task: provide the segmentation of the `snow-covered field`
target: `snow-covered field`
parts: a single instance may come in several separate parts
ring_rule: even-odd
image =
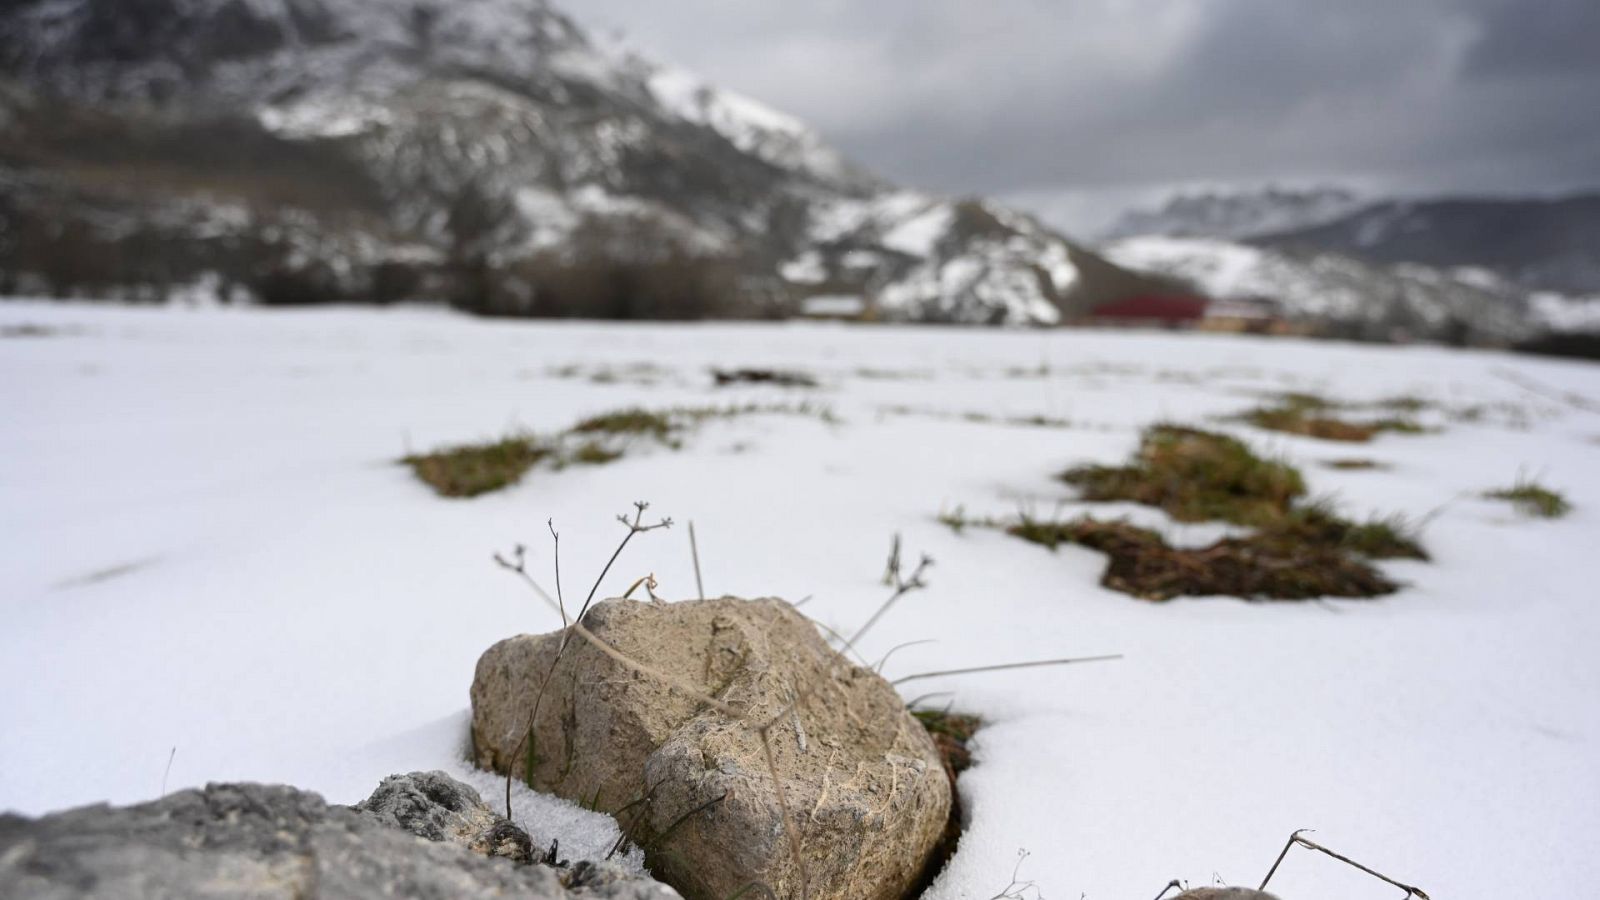
[[[594,577],[621,534],[613,517],[637,498],[697,530],[708,592],[807,598],[811,616],[850,632],[885,598],[880,579],[892,534],[936,559],[928,590],[910,595],[863,641],[868,660],[912,639],[886,665],[892,675],[1009,660],[1123,652],[1122,662],[912,682],[904,690],[986,716],[977,766],[962,779],[971,824],[933,896],[982,900],[1006,886],[1019,849],[1031,851],[1019,870],[1050,898],[1150,898],[1170,879],[1256,884],[1293,828],[1442,898],[1580,895],[1600,877],[1600,604],[1594,567],[1600,542],[1600,367],[1474,352],[1094,331],[1015,332],[782,325],[617,325],[484,322],[431,311],[190,312],[11,303],[1,305],[0,507],[0,807],[33,813],[96,801],[137,802],[171,789],[217,780],[287,781],[353,802],[394,770],[461,769],[467,691],[477,654],[500,637],[559,624],[489,557],[522,541],[548,581],[550,518],[555,519],[568,587]],[[1435,562],[1384,564],[1410,587],[1382,601],[1256,605],[1222,597],[1149,604],[1097,586],[1103,558],[1079,547],[1050,552],[991,531],[955,533],[935,521],[942,508],[1005,515],[1026,504],[1046,513],[1073,495],[1050,476],[1075,462],[1123,460],[1142,427],[1163,418],[1228,429],[1302,466],[1315,492],[1335,495],[1349,512],[1431,516],[1424,536]],[[394,460],[408,450],[495,436],[516,427],[555,432],[583,415],[625,407],[802,399],[831,404],[840,421],[776,414],[709,423],[679,450],[643,449],[610,466],[533,471],[517,488],[467,501],[439,499]],[[1411,393],[1450,407],[1491,405],[1472,423],[1423,414],[1444,430],[1350,448],[1216,423],[1264,391],[1293,388],[1359,400]],[[612,592],[653,571],[669,597],[695,594],[686,528],[639,537],[610,577]],[[1273,882],[1287,898],[1383,898],[1400,893],[1324,858],[1296,851]],[[1576,510],[1561,521],[1530,520],[1477,495],[1522,474],[1564,489]],[[822,378],[819,391],[711,388],[710,365],[800,367]],[[1072,428],[1021,427],[883,410],[1070,418]],[[1373,456],[1391,470],[1338,472],[1317,463],[1342,456]],[[1175,539],[1202,540],[1213,528],[1168,525]]]

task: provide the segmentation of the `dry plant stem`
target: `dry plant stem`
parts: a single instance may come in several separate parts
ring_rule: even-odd
[[[553,557],[558,609],[562,620],[564,630],[569,624],[565,609],[561,583],[559,557],[559,533],[553,528],[553,518],[547,520],[547,525],[553,538],[554,548]]]
[[[888,610],[903,596],[913,590],[925,588],[927,584],[921,579],[927,568],[933,564],[933,560],[924,554],[909,580],[901,580],[899,575],[898,556],[899,549],[897,543],[894,556],[891,560],[891,570],[896,588],[895,592],[879,607],[869,619],[846,643],[844,649],[850,650],[867,631],[871,629]]]
[[[897,686],[909,681],[942,676],[961,675],[1015,669],[1064,665],[1080,663],[1119,660],[1123,658],[1122,654],[1096,656],[1000,664],[994,665],[914,674],[893,680],[891,684]]]
[[[177,749],[175,745],[171,750],[168,761],[165,768],[162,780],[161,795],[162,798],[166,797],[168,780]]]
[[[1264,891],[1268,883],[1291,848],[1296,844],[1325,854],[1382,881],[1407,892],[1405,898],[1417,897],[1426,900],[1432,900],[1422,889],[1402,883],[1301,836],[1307,829],[1301,829],[1292,833],[1288,840],[1258,889]]]
[[[890,553],[886,565],[886,569],[881,582],[886,586],[894,585],[899,576],[900,566],[901,536],[897,531],[893,537]]]
[[[688,524],[688,530],[691,547],[691,552],[695,575],[698,599],[705,600],[701,569],[694,524],[692,520]]]
[[[799,836],[790,812],[783,784],[777,776],[777,770],[769,736],[770,729],[779,722],[785,719],[794,708],[792,704],[779,715],[758,729],[758,733],[762,743],[766,763],[773,781],[783,823],[800,883],[801,900],[809,900],[809,891]]]
[[[891,656],[897,651],[914,646],[933,643],[937,643],[937,639],[921,639],[902,643],[888,650],[884,655],[872,668],[874,672],[881,674],[883,667]]]

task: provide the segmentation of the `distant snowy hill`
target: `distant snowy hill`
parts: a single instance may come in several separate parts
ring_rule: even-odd
[[[0,231],[0,291],[156,298],[182,286],[279,303],[448,297],[464,308],[499,314],[665,316],[786,314],[812,295],[859,294],[885,319],[1047,325],[1088,308],[1112,291],[1153,289],[1028,217],[982,201],[960,202],[897,188],[853,166],[803,123],[684,72],[598,42],[544,0],[25,0],[0,6]]]
[[[1210,297],[1232,300],[1268,299],[1281,305],[1289,319],[1321,325],[1328,332],[1369,339],[1427,336],[1466,340],[1511,341],[1584,321],[1582,310],[1546,299],[1536,306],[1525,291],[1484,270],[1467,268],[1448,270],[1405,264],[1383,266],[1332,253],[1299,253],[1207,238],[1149,236],[1112,242],[1101,250],[1121,266],[1183,280]]]
[[[1255,297],[1280,301],[1291,315],[1325,324],[1332,330],[1377,337],[1391,332],[1495,340],[1519,339],[1545,330],[1594,330],[1600,318],[1600,194],[1551,200],[1496,200],[1362,201],[1354,193],[1337,189],[1268,191],[1177,196],[1158,210],[1130,212],[1117,223],[1103,252],[1121,266],[1182,279],[1208,295],[1227,299]]]
[[[1342,188],[1329,187],[1299,190],[1270,187],[1256,191],[1184,193],[1174,196],[1158,208],[1129,210],[1101,235],[1108,240],[1147,235],[1161,235],[1181,237],[1213,237],[1239,239],[1311,226],[1335,220],[1360,208],[1363,201],[1356,193]]]
[[[1582,294],[1600,292],[1600,192],[1548,199],[1455,198],[1374,203],[1338,218],[1257,235],[1260,242],[1272,246],[1308,248],[1342,253],[1381,263],[1409,263],[1445,267],[1469,265],[1493,270],[1501,276],[1532,289]]]

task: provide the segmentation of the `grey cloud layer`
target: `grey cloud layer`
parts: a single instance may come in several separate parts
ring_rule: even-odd
[[[1600,0],[884,0],[671,0],[587,0],[572,10],[589,21],[621,24],[636,44],[809,120],[859,160],[894,177],[946,191],[992,192],[1195,180],[1349,177],[1454,189],[1542,188],[1600,179]]]

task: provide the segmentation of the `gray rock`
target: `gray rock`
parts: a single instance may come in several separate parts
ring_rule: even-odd
[[[437,772],[389,778],[373,797],[354,808],[328,805],[319,795],[282,786],[227,784],[180,792],[154,802],[124,808],[96,805],[34,819],[0,815],[0,880],[5,896],[16,900],[218,898],[351,900],[373,897],[404,897],[425,900],[485,896],[558,900],[678,900],[673,890],[649,879],[625,876],[616,870],[577,865],[569,870],[515,863],[511,857],[526,853],[527,836],[490,812],[472,790]]]
[[[1172,900],[1279,900],[1273,895],[1252,889],[1237,887],[1209,887],[1189,890],[1178,896]]]

